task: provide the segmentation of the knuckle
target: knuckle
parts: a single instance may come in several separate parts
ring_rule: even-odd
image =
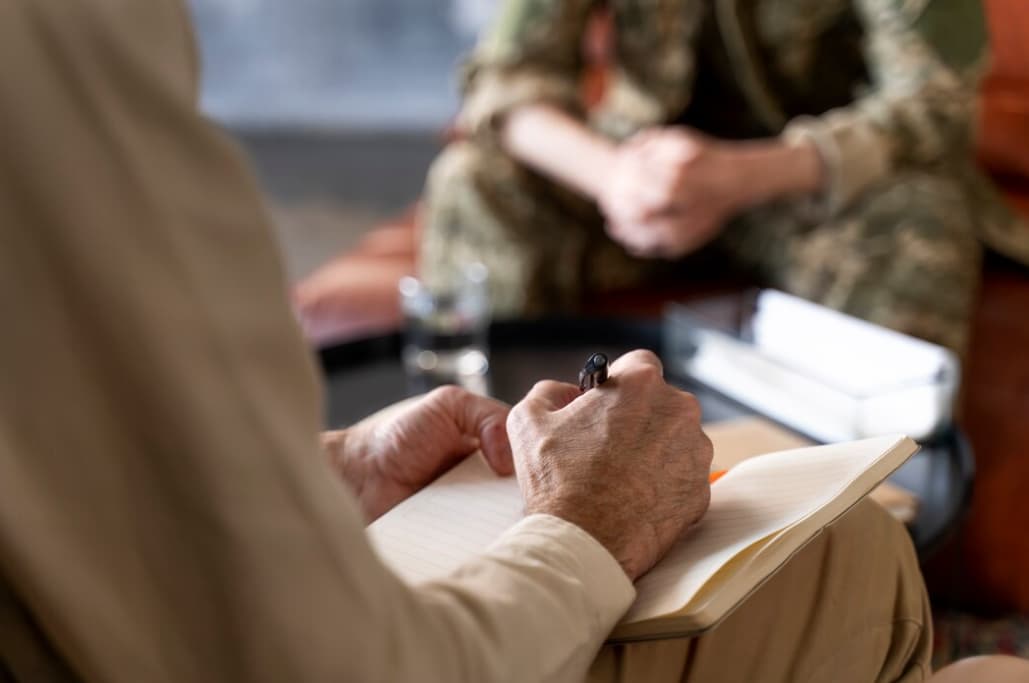
[[[640,359],[659,367],[662,365],[660,359],[656,353],[647,349],[641,349],[636,351],[640,358]]]
[[[661,361],[654,352],[647,349],[636,349],[625,354],[623,357],[627,363],[631,363],[649,366],[661,367]]]
[[[541,380],[533,385],[532,388],[526,396],[527,402],[534,404],[544,402],[546,396],[550,396],[556,394],[561,391],[561,383],[554,380]]]
[[[612,368],[613,372],[631,384],[650,385],[663,382],[663,368],[660,360],[652,351],[640,349],[626,353],[616,361],[616,366]]]
[[[713,449],[713,443],[709,437],[705,432],[701,431],[698,441],[698,454],[701,458],[701,460],[705,467],[709,467],[713,459],[714,452]]]
[[[536,396],[553,392],[558,387],[558,382],[552,380],[547,379],[543,380],[540,380],[535,383],[529,393],[532,396]]]
[[[506,427],[510,433],[519,432],[528,421],[525,405],[524,403],[519,403],[512,408],[509,412],[506,419]]]
[[[640,367],[637,371],[640,377],[650,382],[663,381],[663,372],[660,366],[651,364],[647,364]]]
[[[467,397],[468,392],[464,389],[455,385],[445,385],[434,389],[427,395],[427,399],[444,404],[452,404],[459,403]]]
[[[691,416],[695,416],[699,420],[702,411],[700,403],[694,394],[680,390],[680,396],[685,408]]]

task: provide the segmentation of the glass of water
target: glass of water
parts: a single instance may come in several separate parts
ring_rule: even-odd
[[[443,286],[431,285],[413,277],[404,277],[399,284],[401,305],[405,320],[405,337],[402,359],[412,392],[420,393],[445,384],[455,384],[484,395],[489,395],[488,373],[489,369],[488,338],[490,311],[487,267],[480,263],[470,263]]]

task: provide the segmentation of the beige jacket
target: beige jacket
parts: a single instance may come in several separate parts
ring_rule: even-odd
[[[195,111],[197,66],[184,9],[179,0],[6,0],[0,4],[0,429],[0,678],[140,683],[211,681],[560,681],[581,678],[603,638],[633,598],[633,589],[613,558],[585,532],[553,517],[527,518],[483,556],[446,581],[410,588],[391,575],[370,550],[356,503],[318,455],[322,397],[314,368],[287,306],[283,277],[256,186],[234,147]]]

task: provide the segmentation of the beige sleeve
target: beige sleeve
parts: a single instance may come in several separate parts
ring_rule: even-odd
[[[371,551],[354,500],[318,454],[322,398],[314,367],[286,302],[285,283],[256,187],[235,148],[194,110],[195,64],[183,8],[177,0],[8,1],[0,4],[0,301],[5,326],[0,337],[0,576],[62,658],[84,681],[477,681],[573,680],[584,672],[603,638],[631,601],[634,591],[613,558],[581,529],[551,517],[530,517],[449,580],[412,588],[390,574]],[[0,643],[0,656],[17,677],[22,661]]]

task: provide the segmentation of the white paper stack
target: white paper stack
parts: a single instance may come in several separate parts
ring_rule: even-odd
[[[685,307],[674,307],[666,317],[666,360],[673,371],[696,379],[759,412],[826,443],[894,433],[905,433],[916,439],[927,439],[951,421],[953,400],[960,381],[960,363],[955,355],[943,347],[910,337],[771,289],[759,293],[746,340],[740,338],[739,331],[726,331],[707,324]]]

